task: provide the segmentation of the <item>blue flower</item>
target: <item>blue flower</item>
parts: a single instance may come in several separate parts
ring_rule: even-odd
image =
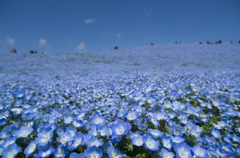
[[[159,126],[159,122],[153,117],[151,117],[150,120],[150,122],[154,124],[155,127],[158,127]]]
[[[140,146],[142,146],[144,142],[143,141],[143,137],[141,136],[134,136],[132,139],[132,144],[139,147]]]
[[[236,134],[232,134],[231,137],[231,139],[235,142],[240,143],[240,136],[239,138]]]
[[[2,118],[1,120],[0,118],[0,125],[4,125],[7,121],[7,119],[6,118]]]
[[[163,136],[163,133],[161,132],[157,129],[153,129],[149,128],[148,131],[148,133],[152,135],[154,138],[159,138]]]
[[[103,117],[94,117],[92,121],[93,124],[98,125],[104,125],[106,123],[106,119]]]
[[[193,152],[196,157],[200,157],[209,158],[210,156],[208,154],[207,150],[204,148],[199,147],[201,146],[195,145],[192,149]]]
[[[122,138],[122,135],[118,136],[112,136],[111,139],[113,143],[117,143],[121,142]]]
[[[159,141],[157,139],[153,138],[152,137],[152,136],[148,134],[149,135],[144,136],[143,138],[144,144],[146,148],[152,151],[156,151],[159,150]]]
[[[136,120],[139,116],[139,114],[135,111],[131,111],[127,113],[129,114],[126,115],[126,118],[130,121]]]
[[[65,158],[66,154],[66,148],[61,145],[59,145],[56,149],[56,151],[54,153],[54,158]]]
[[[174,158],[175,157],[174,153],[170,152],[169,152],[164,148],[162,148],[160,154],[159,155],[163,158]]]
[[[232,148],[231,144],[229,144],[221,142],[220,149],[223,153],[224,152],[229,156],[233,156],[234,154],[233,148]]]
[[[101,158],[101,157],[103,153],[102,151],[95,146],[93,146],[89,148],[84,151],[84,156],[88,158],[94,158],[92,157],[97,158]]]
[[[114,146],[112,146],[108,148],[108,154],[109,158],[122,158],[122,156],[123,152],[121,151],[120,150],[120,149]]]
[[[174,136],[176,137],[172,137],[172,140],[174,144],[180,143],[185,141],[185,139],[180,136]]]
[[[82,144],[83,140],[83,135],[84,134],[80,133],[78,135],[74,137],[73,143],[71,144],[71,148],[76,148],[80,145]]]
[[[136,123],[137,127],[141,130],[145,130],[149,127],[148,126],[140,123]]]
[[[84,154],[82,153],[78,154],[74,152],[70,154],[70,158],[85,158]]]
[[[34,156],[36,157],[42,157],[42,158],[50,156],[54,151],[55,153],[55,149],[50,146],[48,147],[47,148],[43,150],[38,152],[39,153]]]
[[[97,131],[101,136],[106,137],[104,136],[109,136],[110,134],[110,133],[106,125],[98,125],[97,127]]]
[[[126,135],[130,129],[132,127],[130,125],[125,123],[126,122],[121,121],[121,122],[116,123],[118,124],[113,125],[111,129],[112,129],[112,134],[115,135]]]
[[[166,112],[158,112],[154,114],[154,118],[159,121],[160,120],[165,120],[168,116]]]
[[[191,149],[186,143],[182,142],[181,143],[174,145],[174,148],[173,146],[175,153],[176,151],[176,157],[179,158],[192,158]]]
[[[73,121],[73,117],[71,116],[65,116],[64,118],[64,122],[65,124],[69,124]]]
[[[2,158],[14,158],[18,153],[21,149],[22,148],[16,145],[18,144],[15,143],[13,144],[12,144],[6,149],[2,151]]]
[[[88,148],[94,146],[99,147],[103,145],[103,141],[100,139],[96,137],[92,137],[94,138],[90,138],[87,142]]]
[[[40,146],[44,146],[49,142],[51,141],[53,135],[52,131],[44,131],[46,130],[43,131],[39,133],[38,133],[37,137],[38,136],[36,139],[36,143],[40,145]]]
[[[196,137],[198,137],[202,134],[203,130],[203,128],[198,126],[195,126],[190,132],[190,134]]]
[[[34,141],[33,141],[25,148],[24,153],[26,156],[27,157],[32,154],[34,153],[37,148],[37,143]]]
[[[161,143],[162,146],[170,150],[171,150],[173,146],[173,142],[171,137],[170,136],[168,137],[162,137],[161,140],[162,140]]]
[[[19,138],[27,138],[30,133],[31,135],[31,133],[33,130],[33,128],[25,127],[21,127],[21,129],[15,132],[14,135],[18,137]]]
[[[214,137],[219,139],[223,137],[222,136],[219,130],[217,130],[213,128],[212,127],[211,133]]]
[[[10,145],[15,143],[17,138],[16,135],[15,137],[11,137],[4,140],[4,141],[0,146],[2,148],[6,148]]]
[[[59,136],[57,139],[57,141],[61,143],[63,145],[64,145],[68,142],[73,140],[73,138],[70,132],[67,132],[58,134]]]
[[[215,141],[214,137],[210,137],[206,135],[203,137],[203,139],[204,143],[208,145],[209,144],[215,143],[213,142]]]
[[[82,125],[82,121],[80,120],[74,120],[73,122],[72,120],[72,124],[75,126],[73,127],[80,128],[84,125]]]

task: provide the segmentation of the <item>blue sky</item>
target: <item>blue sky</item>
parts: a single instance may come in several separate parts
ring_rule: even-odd
[[[140,46],[148,43],[163,44],[174,44],[175,41],[181,41],[182,44],[187,44],[194,43],[198,41],[206,42],[207,40],[214,42],[222,38],[223,44],[232,40],[235,44],[240,38],[240,0],[203,0],[199,1],[193,0],[168,0],[170,1],[157,0],[67,0],[0,0],[0,52],[9,52],[10,48],[15,48],[20,52],[26,52],[31,49],[40,52],[44,51],[54,53],[70,53],[86,51],[109,50],[117,46],[121,48],[136,46]]]

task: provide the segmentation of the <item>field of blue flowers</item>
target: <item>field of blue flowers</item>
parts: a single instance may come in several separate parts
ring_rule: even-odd
[[[69,66],[61,72],[55,66],[48,70],[39,69],[31,71],[27,65],[26,70],[9,68],[9,72],[0,70],[0,155],[4,158],[17,157],[21,158],[25,157],[84,158],[172,158],[186,158],[197,157],[201,158],[240,157],[240,73],[235,65],[235,71],[221,72],[214,73],[206,70],[199,72],[153,73],[155,69],[150,73],[125,73],[101,75],[97,74],[85,73],[74,71]],[[29,64],[32,60],[33,56],[27,58],[20,62]],[[72,57],[68,58],[66,54],[64,58],[72,65]],[[133,67],[121,65],[131,72]],[[98,60],[103,63],[105,59],[100,60],[99,57],[90,60]],[[65,73],[67,69],[71,69],[71,73]],[[37,60],[45,57],[38,56]],[[45,66],[46,61],[40,63]],[[140,63],[140,67],[147,66]],[[15,60],[20,59],[18,54]],[[22,69],[25,64],[19,65]],[[75,65],[74,69],[80,65]]]

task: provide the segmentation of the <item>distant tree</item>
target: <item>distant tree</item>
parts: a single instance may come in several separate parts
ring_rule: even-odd
[[[118,49],[118,45],[117,47],[116,45],[114,49]]]
[[[229,42],[232,44],[232,41]]]
[[[175,44],[177,44],[177,41],[175,41]]]

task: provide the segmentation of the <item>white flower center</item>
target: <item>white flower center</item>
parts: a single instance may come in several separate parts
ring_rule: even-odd
[[[143,143],[144,142],[140,139],[137,139],[136,144],[138,145],[142,145]]]
[[[99,154],[95,151],[93,151],[90,155],[91,158],[98,158],[99,156]]]
[[[146,144],[149,148],[153,148],[154,146],[154,141],[152,140],[147,140]]]
[[[136,117],[137,116],[133,113],[129,113],[128,116],[129,121],[130,120],[134,120]]]
[[[166,153],[162,156],[165,158],[173,158],[167,153]]]
[[[30,153],[34,152],[36,148],[36,144],[32,144],[29,148],[29,153]]]
[[[95,146],[98,147],[99,145],[99,144],[98,140],[96,140],[92,142],[91,145],[91,146]]]
[[[98,117],[95,121],[96,124],[99,124],[103,122],[103,120],[99,118]]]
[[[119,151],[115,150],[113,150],[112,153],[112,157],[118,157],[120,155]]]
[[[44,142],[48,141],[49,137],[49,135],[47,134],[45,135],[43,135],[42,138],[44,141]]]
[[[124,130],[124,128],[122,127],[118,127],[117,130],[118,135],[119,134],[123,134]]]
[[[19,135],[19,137],[26,137],[28,134],[28,132],[26,131],[22,131]]]
[[[60,139],[60,141],[63,145],[64,144],[68,141],[68,138],[64,136],[63,135]]]
[[[9,152],[7,157],[13,157],[17,154],[17,150],[13,150]]]
[[[186,157],[187,155],[187,151],[186,150],[182,148],[182,149],[179,150],[179,155],[182,157]]]

